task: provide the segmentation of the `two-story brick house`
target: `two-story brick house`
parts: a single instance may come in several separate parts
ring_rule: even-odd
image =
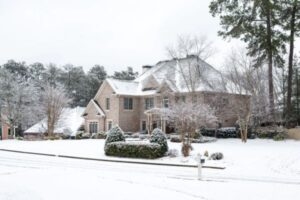
[[[201,72],[200,83],[192,95],[181,83],[180,75],[178,75],[178,65],[184,65],[185,63],[198,62],[200,58],[190,57],[184,59],[163,61],[158,63],[154,66],[143,66],[143,72],[139,77],[131,81],[118,80],[109,78],[104,81],[94,98],[89,102],[83,115],[85,119],[85,128],[86,132],[93,133],[109,130],[113,125],[117,124],[126,132],[136,132],[144,130],[148,127],[147,117],[144,111],[154,108],[170,107],[178,101],[188,102],[193,101],[205,103],[213,106],[220,104],[216,114],[220,122],[224,126],[233,126],[237,120],[237,116],[232,111],[232,105],[238,101],[244,103],[240,104],[248,108],[250,104],[250,98],[246,95],[232,94],[226,92],[226,87],[220,72],[202,60],[199,66]],[[151,125],[155,127],[160,125],[160,120],[154,118]]]

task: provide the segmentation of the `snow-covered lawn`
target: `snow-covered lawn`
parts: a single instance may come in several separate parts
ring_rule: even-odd
[[[197,168],[190,168],[144,165],[78,160],[56,157],[50,157],[15,153],[0,151],[0,200],[30,200],[49,199],[61,200],[70,199],[74,200],[79,199],[124,199],[137,200],[170,199],[174,200],[191,199],[219,199],[226,200],[241,199],[245,200],[256,199],[278,200],[287,199],[299,199],[300,195],[300,142],[291,140],[280,142],[275,142],[271,140],[250,140],[245,144],[235,139],[222,139],[214,143],[194,144],[194,150],[191,157],[187,160],[181,157],[175,158],[164,157],[153,162],[195,164],[194,157],[198,152],[202,153],[206,150],[210,152],[219,151],[225,153],[224,161],[209,161],[207,165],[225,166],[226,170],[203,169],[204,181],[197,181]],[[20,141],[9,140],[0,142],[0,149],[7,149],[20,150],[44,153],[50,153],[97,158],[110,158],[105,156],[103,150],[104,140],[70,140],[48,141]],[[170,148],[180,149],[180,143],[169,143]]]
[[[205,165],[227,167],[224,171],[218,173],[225,176],[231,176],[248,179],[274,179],[278,180],[297,179],[300,181],[300,141],[289,140],[285,141],[261,140],[262,139],[250,140],[244,144],[238,139],[220,139],[216,142],[200,144],[193,144],[194,149],[188,159],[182,157],[180,151],[180,143],[173,143],[169,142],[169,149],[177,149],[179,153],[179,157],[174,158],[166,157],[154,160],[135,159],[147,162],[174,163],[179,164],[187,164],[196,165],[197,152],[203,154],[206,149],[209,153],[218,152],[222,152],[225,156],[223,160],[217,161],[207,160]],[[125,160],[135,160],[131,159],[110,157],[105,156],[104,151],[104,140],[89,140],[77,140],[35,141],[24,141],[12,140],[0,141],[0,149],[8,149],[34,152],[55,154],[86,157],[91,158],[120,159]]]

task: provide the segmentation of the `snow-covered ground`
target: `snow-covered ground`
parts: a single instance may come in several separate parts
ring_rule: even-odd
[[[92,161],[79,160],[12,153],[0,151],[0,199],[28,199],[32,200],[41,199],[147,199],[229,199],[299,199],[300,195],[300,142],[291,140],[280,142],[275,142],[271,140],[249,140],[245,145],[236,139],[223,139],[214,143],[194,144],[194,150],[191,157],[187,160],[181,157],[175,158],[164,157],[153,162],[195,164],[194,156],[199,152],[203,153],[206,149],[209,153],[219,151],[224,153],[224,161],[207,161],[207,165],[225,166],[226,170],[203,169],[204,181],[197,181],[197,168],[169,167]],[[50,153],[97,158],[110,158],[105,156],[103,150],[104,140],[70,140],[48,141],[20,141],[9,140],[0,142],[0,149],[10,149],[46,153]],[[180,143],[169,143],[169,148],[180,149]]]

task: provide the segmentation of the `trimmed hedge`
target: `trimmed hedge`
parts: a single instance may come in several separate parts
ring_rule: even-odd
[[[203,136],[211,137],[224,138],[240,138],[240,131],[238,126],[236,127],[225,127],[217,129],[209,128],[201,128],[200,131]],[[252,128],[249,128],[247,138],[252,139],[256,138],[255,137],[255,133],[254,135],[251,129]]]
[[[212,128],[206,128],[202,127],[200,130],[200,132],[202,136],[215,137],[216,133],[216,129]]]
[[[118,127],[115,127],[109,131],[106,141],[104,150],[106,155],[111,156],[123,157],[138,158],[143,158],[152,159],[161,157],[165,155],[168,150],[168,147],[166,135],[159,129],[154,129],[151,135],[150,139],[150,143],[125,142],[125,138],[122,130]]]
[[[158,158],[164,156],[164,154],[161,149],[161,145],[157,144],[158,143],[143,144],[139,143],[121,142],[114,142],[112,143],[108,143],[105,147],[105,154],[109,156],[125,157],[132,158],[142,158],[151,159]]]

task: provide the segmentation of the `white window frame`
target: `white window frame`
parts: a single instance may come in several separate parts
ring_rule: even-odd
[[[110,99],[108,96],[105,100],[105,106],[106,110],[110,110],[111,104]]]
[[[163,106],[162,104],[163,108],[169,108],[170,104],[169,103],[169,97],[165,96],[165,98],[164,96],[162,102]]]
[[[107,120],[107,131],[109,131],[113,126],[113,120]],[[109,124],[111,123],[111,128],[109,128]]]
[[[149,98],[145,98],[144,105],[145,110],[150,110],[148,109],[154,108],[154,98],[152,97],[147,97]]]
[[[133,110],[133,106],[134,102],[133,104],[133,98],[131,97],[124,97],[123,100],[123,106],[124,110]],[[130,98],[131,100],[131,108],[130,105]],[[126,100],[128,100],[127,104],[126,105]]]
[[[99,131],[99,122],[97,121],[88,121],[88,131],[90,134],[94,133],[98,133]],[[91,130],[91,126],[92,122],[94,124],[96,124],[96,132],[92,132]]]

